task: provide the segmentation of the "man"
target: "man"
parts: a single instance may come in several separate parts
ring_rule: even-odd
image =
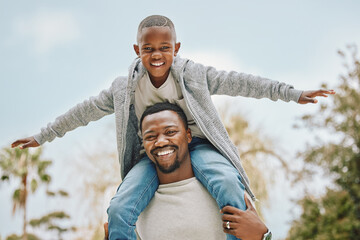
[[[191,163],[189,149],[193,147],[191,133],[187,125],[187,119],[180,107],[167,103],[159,103],[147,109],[141,118],[140,125],[145,150],[151,164],[155,164],[160,184],[158,189],[150,203],[140,216],[136,224],[136,230],[138,239],[148,240],[155,239],[159,240],[164,239],[226,239],[226,232],[244,240],[252,240],[271,239],[271,234],[259,218],[249,199],[245,197],[248,209],[244,211],[228,206],[222,208],[222,216],[215,201],[203,186],[196,180]]]

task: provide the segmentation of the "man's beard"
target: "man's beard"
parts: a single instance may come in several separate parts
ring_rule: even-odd
[[[177,155],[173,164],[167,167],[161,166],[155,157],[155,159],[156,165],[161,172],[166,174],[174,172],[174,171],[180,167],[181,161],[180,163],[179,159]],[[179,148],[179,147],[175,145],[168,145],[178,150]],[[157,150],[159,148],[155,148],[157,149],[152,150],[152,153]],[[167,146],[163,146],[165,147],[160,147],[162,148],[169,147]]]
[[[176,158],[173,164],[167,167],[165,167],[159,164],[159,163],[156,159],[156,165],[161,172],[167,174],[174,172],[174,171],[180,167],[180,161]]]

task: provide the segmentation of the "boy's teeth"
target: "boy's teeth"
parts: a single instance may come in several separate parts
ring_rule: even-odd
[[[158,156],[161,156],[169,154],[175,151],[173,150],[165,150],[167,151],[162,151],[157,153]]]
[[[152,65],[156,66],[160,66],[164,64],[165,63],[152,63]]]

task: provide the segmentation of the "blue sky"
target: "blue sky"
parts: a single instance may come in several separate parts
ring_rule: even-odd
[[[0,128],[0,147],[8,146],[14,139],[38,133],[39,129],[77,103],[109,86],[117,75],[127,75],[127,68],[135,57],[132,46],[135,42],[137,25],[144,17],[154,14],[166,15],[173,20],[181,46],[180,55],[219,69],[246,72],[289,83],[300,89],[317,89],[323,81],[334,87],[339,74],[343,69],[337,51],[352,43],[360,45],[360,3],[356,1],[233,1],[226,0],[220,1],[113,1],[10,1],[0,0],[0,105],[1,109]],[[217,98],[213,99],[220,110],[226,101],[233,110],[241,113],[249,120],[253,128],[261,128],[264,133],[275,139],[288,156],[293,156],[312,137],[306,132],[291,128],[297,117],[304,113],[316,111],[316,106],[301,106],[297,104],[240,98]],[[91,146],[97,139],[101,139],[107,126],[113,122],[113,116],[70,133],[63,138],[45,145],[45,155],[55,160],[53,171],[60,184],[66,182],[60,173],[72,167],[67,160],[78,153],[78,146]],[[282,204],[274,203],[282,200],[275,196],[266,215],[268,223],[279,237],[284,237],[292,216],[289,212],[290,203]],[[5,185],[0,185],[0,235],[4,236],[21,228],[20,216],[10,217],[10,203],[8,189]],[[43,201],[40,196],[33,201],[34,206]]]

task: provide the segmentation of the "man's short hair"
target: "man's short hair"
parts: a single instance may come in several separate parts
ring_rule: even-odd
[[[173,34],[173,36],[176,43],[176,34],[174,25],[172,21],[168,18],[164,16],[160,15],[152,15],[147,17],[141,21],[138,27],[137,38],[137,42],[139,43],[141,33],[144,28],[153,27],[169,27]]]
[[[168,102],[164,102],[162,103],[156,103],[155,105],[151,106],[145,110],[140,119],[140,130],[142,133],[142,123],[144,118],[149,115],[164,111],[172,111],[176,113],[177,113],[184,125],[185,129],[188,129],[188,125],[187,118],[183,110],[177,105]]]

